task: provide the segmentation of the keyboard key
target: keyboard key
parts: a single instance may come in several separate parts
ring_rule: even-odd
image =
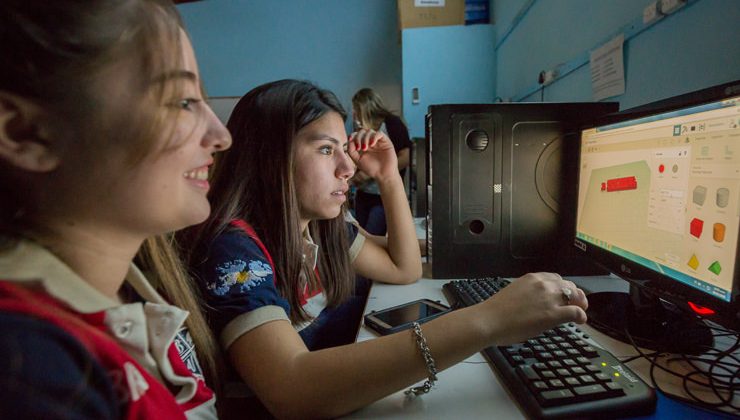
[[[549,352],[543,351],[536,355],[537,358],[542,361],[545,361],[553,359],[554,356]]]
[[[541,379],[539,374],[533,369],[529,366],[517,366],[516,369],[517,373],[521,375],[524,378],[531,381],[535,381]]]
[[[595,365],[591,364],[584,366],[584,369],[588,371],[590,373],[597,373],[601,372],[601,369]]]
[[[564,388],[565,386],[563,382],[559,379],[555,379],[548,381],[548,382],[551,388],[555,389],[558,388]]]
[[[575,377],[571,377],[573,376],[564,378],[565,382],[569,385],[572,386],[576,386],[581,384],[579,380]]]
[[[579,364],[585,366],[590,364],[591,363],[590,359],[589,359],[586,357],[580,356],[582,357],[577,357],[576,360]]]
[[[532,388],[537,391],[544,391],[549,389],[549,388],[548,384],[543,381],[533,381],[535,382],[530,382]]]
[[[581,349],[582,352],[585,357],[589,357],[590,358],[599,356],[597,351],[594,347],[590,346],[586,346]]]
[[[597,382],[596,381],[593,376],[589,375],[581,375],[583,376],[579,376],[579,380],[585,384],[591,384],[595,382]]]
[[[555,360],[547,362],[547,366],[548,366],[553,369],[555,369],[562,368],[563,366],[559,361]]]
[[[554,390],[547,391],[540,393],[540,400],[543,406],[547,407],[551,406],[565,402],[572,401],[575,396],[569,389],[560,389]]]
[[[583,401],[604,398],[608,397],[609,393],[606,388],[599,384],[593,385],[586,385],[573,388],[573,392],[577,395],[579,400]]]
[[[608,382],[603,385],[614,395],[624,395],[624,390],[622,386],[619,383],[615,382]]]
[[[611,381],[611,377],[608,375],[602,372],[599,372],[594,375],[596,379],[602,382],[607,382]]]

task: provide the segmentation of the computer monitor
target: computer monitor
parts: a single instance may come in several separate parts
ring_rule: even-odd
[[[738,243],[740,228],[740,81],[606,117],[596,124],[581,131],[575,245],[590,258],[630,282],[630,295],[609,293],[589,295],[589,320],[596,328],[625,340],[625,328],[640,346],[686,353],[699,352],[712,341],[711,335],[698,315],[737,330],[740,322]]]

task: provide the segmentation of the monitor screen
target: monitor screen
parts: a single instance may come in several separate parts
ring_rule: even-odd
[[[659,277],[683,285],[724,302],[732,302],[740,220],[740,95],[700,105],[679,107],[660,114],[628,119],[583,130],[581,134],[576,233],[576,245],[582,248],[597,247],[601,254],[622,262],[620,274],[630,274],[629,266],[639,265]]]

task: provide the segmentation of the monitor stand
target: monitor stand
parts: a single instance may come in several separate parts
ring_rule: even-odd
[[[662,302],[657,296],[630,283],[630,293],[616,292],[600,292],[592,293],[587,296],[589,304],[587,312],[589,325],[610,336],[623,342],[630,344],[630,340],[624,330],[628,331],[631,338],[639,347],[664,352],[683,354],[702,354],[714,344],[711,330],[698,317],[677,308],[670,308],[671,304]]]

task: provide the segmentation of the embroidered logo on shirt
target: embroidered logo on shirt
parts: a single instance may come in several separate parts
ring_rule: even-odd
[[[181,358],[189,370],[199,379],[204,380],[204,378],[201,367],[199,363],[195,349],[195,346],[191,336],[187,328],[181,328],[178,332],[174,339],[174,343]]]
[[[224,263],[216,267],[217,277],[216,281],[211,282],[207,285],[208,289],[220,296],[225,295],[235,287],[241,292],[246,292],[264,282],[266,277],[273,274],[270,265],[264,262],[254,260],[247,263],[239,259]]]

